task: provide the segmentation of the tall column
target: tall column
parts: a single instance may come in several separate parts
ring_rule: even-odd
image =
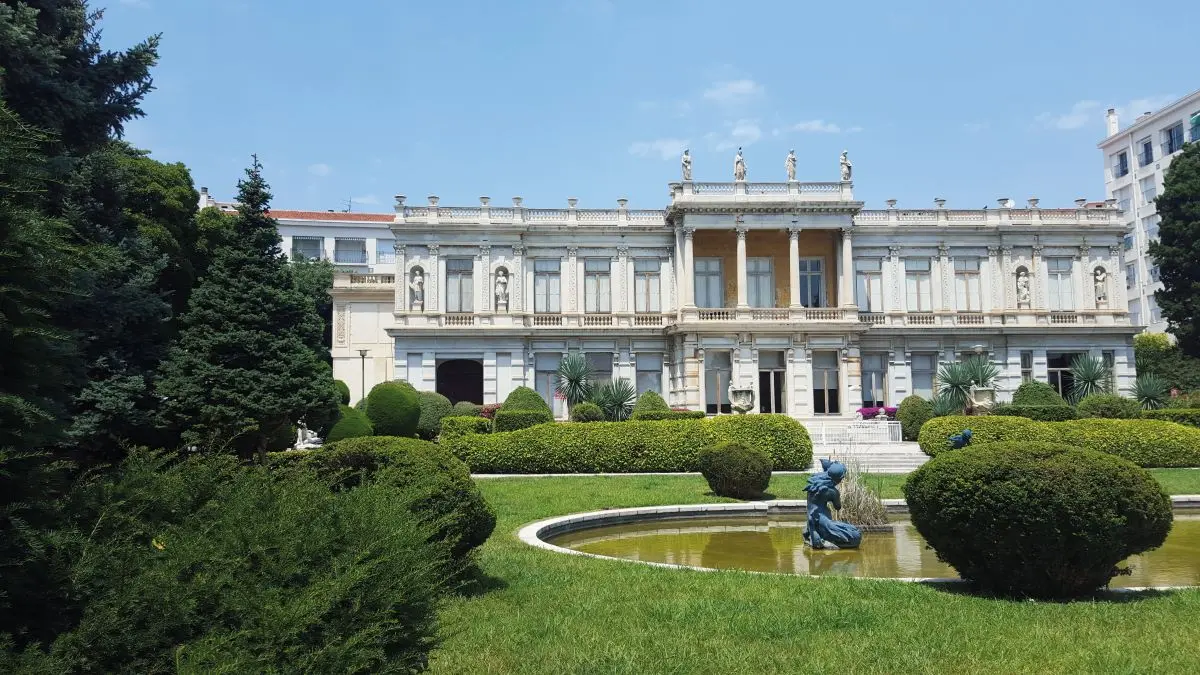
[[[1001,262],[997,277],[999,284],[999,292],[998,297],[1001,307],[1005,310],[1014,309],[1017,304],[1015,297],[1015,276],[1012,261],[1012,246],[1002,246],[1000,250],[1001,256]]]
[[[953,266],[949,246],[944,242],[939,245],[938,269],[935,271],[940,281],[941,294],[938,303],[941,309],[952,311],[956,308],[955,291],[953,284]]]
[[[736,236],[737,294],[737,308],[748,308],[747,289],[748,284],[747,277],[747,261],[746,242],[747,230],[743,227],[739,227],[735,230]]]
[[[1077,310],[1097,308],[1093,284],[1085,283],[1089,278],[1087,271],[1090,266],[1090,246],[1086,242],[1080,245],[1072,264],[1072,309]]]
[[[439,303],[441,294],[437,292],[441,277],[439,266],[439,244],[434,243],[427,246],[430,264],[426,274],[425,287],[425,311],[431,311],[437,313],[441,311],[441,307]]]
[[[523,311],[525,306],[524,299],[524,247],[520,245],[513,245],[512,250],[513,255],[509,277],[512,287],[510,291],[510,313],[517,313]]]
[[[407,299],[408,293],[408,276],[406,268],[406,245],[402,244],[393,244],[395,255],[395,273],[394,277],[395,281],[394,292],[394,312],[398,313],[407,311],[408,307]]]
[[[1039,309],[1044,310],[1048,306],[1046,301],[1045,290],[1048,284],[1048,273],[1043,262],[1043,247],[1039,241],[1032,246],[1032,266],[1031,275],[1033,279],[1032,300],[1031,307],[1036,310]]]
[[[840,292],[841,296],[839,304],[844,307],[856,307],[853,290],[854,269],[853,262],[852,237],[850,228],[842,229],[841,262],[839,276]]]
[[[1121,245],[1113,245],[1109,247],[1108,269],[1109,289],[1109,300],[1108,307],[1114,311],[1127,311],[1128,307],[1125,290],[1126,289],[1125,270],[1121,262]]]
[[[793,226],[788,229],[789,237],[789,303],[791,308],[798,308],[802,306],[800,300],[800,293],[799,272],[798,268],[799,260],[799,252],[798,241],[800,232],[800,228]]]
[[[683,259],[678,282],[681,286],[681,295],[684,307],[695,308],[694,287],[694,255],[693,236],[696,228],[685,228],[683,230],[684,244]]]
[[[981,309],[985,312],[995,311],[1003,307],[1000,296],[1000,290],[998,286],[998,281],[1001,277],[997,272],[999,265],[998,259],[999,248],[995,246],[987,246],[987,260],[986,269],[981,271],[981,294],[982,298]]]
[[[492,293],[490,280],[491,276],[490,271],[491,248],[490,244],[482,244],[479,248],[478,264],[479,270],[478,279],[474,291],[478,301],[476,313],[486,313],[490,311]]]
[[[627,245],[619,245],[617,249],[617,254],[613,262],[615,276],[610,279],[610,292],[613,297],[619,299],[619,303],[612,303],[612,311],[626,313],[633,311],[630,301],[632,283],[631,278],[632,265],[630,264],[629,249]]]
[[[568,277],[567,289],[565,298],[560,298],[560,305],[564,313],[574,313],[578,311],[582,311],[582,307],[577,289],[578,266],[577,247],[573,246],[567,246],[567,256],[565,264]]]

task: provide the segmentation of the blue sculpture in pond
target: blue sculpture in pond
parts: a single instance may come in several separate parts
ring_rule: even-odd
[[[805,490],[807,494],[807,526],[804,536],[805,542],[816,549],[857,548],[861,541],[861,531],[853,525],[832,519],[829,506],[832,502],[834,509],[841,509],[840,495],[837,486],[846,474],[846,467],[839,462],[822,459],[821,463],[823,471],[814,475],[808,480]]]
[[[951,444],[952,449],[960,449],[970,444],[972,436],[972,431],[969,429],[965,429],[959,434],[949,436],[949,440]]]

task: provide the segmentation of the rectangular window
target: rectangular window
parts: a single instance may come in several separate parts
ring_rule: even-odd
[[[1126,265],[1126,276],[1127,288],[1133,288],[1137,286],[1137,272],[1136,263],[1131,263]]]
[[[1132,186],[1127,186],[1114,192],[1113,196],[1117,201],[1117,205],[1119,210],[1124,213],[1128,213],[1130,211],[1132,203]]]
[[[1033,381],[1034,377],[1033,372],[1033,351],[1020,351],[1020,370],[1022,382],[1028,382]]]
[[[601,382],[612,380],[613,375],[613,352],[585,352],[585,358],[592,371],[594,381]]]
[[[759,351],[758,364],[758,400],[760,413],[771,413],[782,414],[786,413],[785,404],[785,388],[784,384],[786,369],[784,351]]]
[[[535,357],[535,389],[553,410],[556,417],[560,417],[565,407],[565,402],[556,393],[558,378],[557,371],[562,355],[558,353],[537,353]]]
[[[1182,122],[1180,122],[1162,131],[1162,151],[1164,156],[1169,155],[1182,149],[1184,132]]]
[[[639,394],[650,391],[662,394],[663,355],[659,353],[638,353],[635,359],[636,387]]]
[[[1162,321],[1161,309],[1157,307],[1153,307],[1151,311],[1151,323],[1158,323]]]
[[[611,261],[607,258],[590,258],[584,260],[584,279],[585,313],[611,313],[611,276],[610,271]]]
[[[1073,382],[1073,377],[1071,373],[1071,362],[1080,354],[1068,352],[1049,352],[1047,356],[1048,374],[1048,382],[1063,398],[1069,398]]]
[[[1160,281],[1160,269],[1158,265],[1154,265],[1149,268],[1149,275],[1152,283],[1156,283]]]
[[[656,259],[635,259],[634,266],[635,311],[641,313],[660,313],[661,282],[660,277],[660,261]]]
[[[1112,169],[1113,177],[1116,178],[1123,177],[1129,173],[1129,166],[1128,155],[1125,151],[1121,151],[1112,157]]]
[[[1152,204],[1156,196],[1156,184],[1154,175],[1140,179],[1140,186],[1143,205]]]
[[[1158,239],[1159,233],[1159,217],[1155,215],[1143,219],[1142,222],[1146,235],[1148,241],[1152,242]]]
[[[1106,370],[1110,374],[1107,385],[1109,393],[1116,393],[1115,360],[1115,352],[1111,350],[1106,350],[1102,352],[1102,362]]]
[[[953,261],[955,277],[955,294],[957,305],[957,310],[961,312],[977,312],[982,310],[981,299],[980,260],[976,258],[972,259],[961,259],[957,258]]]
[[[722,258],[696,258],[694,262],[695,300],[697,306],[703,308],[715,308],[724,306],[722,262]]]
[[[1139,166],[1142,167],[1149,165],[1153,162],[1153,143],[1152,138],[1148,137],[1139,142]]]
[[[731,357],[728,351],[707,351],[704,358],[706,411],[709,415],[722,414],[728,414],[732,412],[728,395],[728,389],[731,373]]]
[[[1072,278],[1072,258],[1047,258],[1048,275],[1049,307],[1051,311],[1069,311],[1074,309],[1074,298]]]
[[[468,258],[448,258],[446,262],[446,312],[473,312],[473,261]]]
[[[913,353],[911,359],[912,380],[913,394],[931,400],[934,395],[934,383],[937,367],[936,353]]]
[[[319,260],[324,259],[323,242],[323,237],[304,237],[298,236],[292,238],[292,247],[291,260]]]
[[[1190,117],[1190,137],[1192,142],[1196,142],[1200,141],[1200,111],[1193,113]]]
[[[1123,240],[1124,246],[1124,250],[1128,251],[1133,249],[1135,241],[1134,235],[1130,234],[1125,235]]]
[[[885,405],[886,398],[887,362],[887,353],[863,353],[862,358],[862,379],[861,383],[863,407],[880,407]]]
[[[772,258],[756,257],[747,259],[747,267],[748,301],[751,307],[766,308],[775,307],[775,291]]]
[[[395,263],[395,241],[382,239],[376,241],[376,264],[391,264]]]
[[[1130,309],[1130,321],[1133,326],[1138,326],[1142,325],[1141,318],[1141,314],[1140,310]]]
[[[856,297],[859,310],[863,312],[883,312],[883,298],[881,264],[880,260],[857,260],[855,264],[856,268]]]
[[[931,300],[931,286],[930,259],[905,259],[904,263],[905,271],[905,283],[908,312],[927,312],[932,311]]]
[[[800,288],[800,303],[806,307],[826,307],[825,285],[823,267],[823,258],[802,258],[798,261]]]
[[[814,413],[818,415],[836,415],[840,413],[839,359],[837,351],[814,351],[812,356]]]
[[[368,262],[366,245],[366,240],[359,238],[352,239],[348,238],[335,238],[334,262],[341,264],[365,264]]]
[[[561,260],[556,258],[534,259],[534,312],[539,313],[561,313],[561,281],[560,272]]]

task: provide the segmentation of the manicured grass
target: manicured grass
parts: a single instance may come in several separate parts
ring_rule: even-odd
[[[671,570],[624,562],[592,559],[533,549],[514,537],[519,526],[545,517],[595,509],[680,503],[727,501],[710,495],[701,477],[653,477],[492,478],[477,481],[500,518],[494,535],[482,549],[480,563],[489,587],[451,600],[442,613],[444,644],[433,655],[434,672],[631,673],[786,673],[829,669],[841,673],[1197,672],[1200,668],[1200,622],[1200,590],[1171,591],[1061,604],[995,600],[904,582]],[[802,476],[776,476],[770,491],[780,498],[798,498],[804,481]],[[1185,492],[1199,492],[1196,480],[1175,471],[1155,474]],[[885,496],[899,496],[900,476],[882,480]]]

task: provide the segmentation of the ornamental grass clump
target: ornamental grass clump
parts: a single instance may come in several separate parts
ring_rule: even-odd
[[[841,461],[846,468],[846,473],[838,487],[841,494],[841,507],[836,514],[838,519],[862,528],[879,528],[888,525],[887,511],[879,495],[868,487],[862,478],[859,464],[856,460]]]
[[[714,494],[721,496],[742,499],[755,499],[761,497],[769,484],[773,465],[771,458],[763,451],[751,448],[736,442],[724,442],[701,450],[698,457],[699,469]]]
[[[1171,500],[1148,472],[1121,457],[1057,443],[998,443],[939,454],[910,475],[903,488],[914,526],[940,558],[981,591],[1008,596],[1043,598],[1069,598],[1088,594],[1103,588],[1120,572],[1117,565],[1128,557],[1161,546],[1172,525]]]

